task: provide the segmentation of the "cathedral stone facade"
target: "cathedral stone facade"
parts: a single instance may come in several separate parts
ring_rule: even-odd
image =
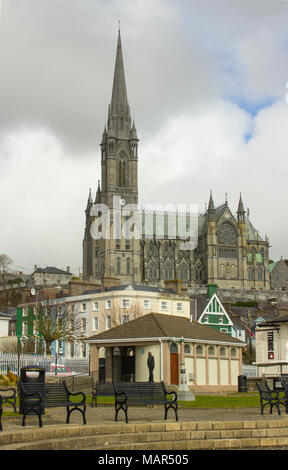
[[[262,238],[251,222],[240,195],[237,212],[234,216],[227,202],[215,208],[211,191],[207,211],[197,216],[196,240],[187,244],[187,239],[182,237],[177,228],[181,225],[189,228],[192,219],[189,213],[174,214],[175,235],[171,236],[167,229],[171,214],[165,211],[161,214],[154,212],[148,214],[139,208],[138,213],[137,236],[130,237],[128,227],[135,232],[134,225],[128,224],[130,207],[138,207],[138,139],[135,123],[132,121],[127,96],[120,31],[119,31],[111,102],[108,108],[108,118],[101,141],[101,176],[94,201],[90,189],[86,210],[86,220],[83,244],[83,277],[87,280],[118,277],[122,283],[139,283],[158,284],[166,280],[181,279],[183,285],[191,286],[217,284],[219,288],[254,289],[269,289],[269,241],[267,237]],[[163,221],[163,230],[160,237],[156,227],[159,220]],[[147,219],[150,219],[150,229],[147,233]],[[101,232],[109,235],[94,236]]]

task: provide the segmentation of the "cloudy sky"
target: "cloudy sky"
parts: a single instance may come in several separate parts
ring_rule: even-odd
[[[216,206],[224,202],[226,192],[231,212],[236,212],[240,191],[251,220],[262,236],[269,235],[271,247],[270,257],[275,260],[288,255],[287,245],[288,117],[288,0],[130,0],[1,0],[0,35],[0,253],[6,253],[14,260],[13,268],[32,273],[34,265],[63,267],[70,266],[76,275],[82,268],[82,241],[84,229],[84,214],[89,188],[95,193],[100,175],[100,159],[99,146],[111,97],[118,25],[120,19],[128,98],[139,136],[139,191],[141,203],[167,203],[198,204],[200,211],[204,211],[211,189]]]

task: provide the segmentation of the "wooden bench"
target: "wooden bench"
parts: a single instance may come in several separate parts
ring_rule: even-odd
[[[178,407],[177,402],[177,392],[168,392],[165,388],[164,382],[157,383],[151,382],[123,382],[121,383],[113,383],[115,398],[115,421],[118,421],[118,414],[121,409],[125,412],[126,423],[128,423],[128,406],[164,405],[165,413],[164,419],[167,420],[167,413],[170,408],[174,409],[176,420],[178,422],[178,416],[177,411]],[[174,395],[174,399],[168,399],[168,395],[172,394]]]
[[[285,407],[285,409],[287,413],[286,399],[284,398],[285,399],[280,398],[280,396],[279,392],[270,388],[267,381],[263,381],[261,382],[256,382],[256,386],[259,392],[260,396],[261,413],[263,416],[265,406],[269,406],[270,408],[270,414],[272,414],[273,409],[274,405],[277,408],[279,416],[281,413],[280,409],[280,405],[286,406]]]
[[[0,394],[0,431],[1,431],[3,430],[1,421],[2,413],[3,409],[2,411],[2,398]]]
[[[71,393],[68,389],[65,381],[46,383],[40,382],[24,383],[20,380],[17,384],[20,401],[20,412],[23,416],[22,422],[22,426],[25,426],[26,415],[38,415],[39,427],[42,427],[42,421],[41,417],[45,412],[45,407],[66,407],[67,413],[66,424],[69,424],[71,414],[75,409],[81,412],[83,419],[83,424],[86,424],[86,419],[85,415],[86,411],[86,396],[84,392]],[[69,398],[80,396],[80,401],[73,401]]]

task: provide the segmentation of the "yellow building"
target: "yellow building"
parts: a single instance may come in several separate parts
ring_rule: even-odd
[[[203,325],[181,316],[151,313],[91,337],[87,340],[90,345],[90,369],[96,376],[96,382],[99,369],[99,352],[101,348],[105,348],[106,356],[106,382],[131,380],[136,382],[147,381],[149,376],[147,364],[148,351],[152,353],[155,361],[154,382],[164,381],[168,385],[179,385],[180,367],[185,368],[188,388],[192,391],[237,391],[238,377],[242,372],[242,349],[246,343],[219,332],[208,326]]]

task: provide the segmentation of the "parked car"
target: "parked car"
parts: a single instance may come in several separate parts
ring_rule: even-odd
[[[59,364],[51,364],[51,368],[50,370],[52,375],[58,375],[62,376],[73,375],[76,373],[72,371],[67,367],[63,365]]]
[[[37,363],[37,366],[44,368],[46,372],[49,372],[50,370],[50,362],[48,361],[41,361]]]

